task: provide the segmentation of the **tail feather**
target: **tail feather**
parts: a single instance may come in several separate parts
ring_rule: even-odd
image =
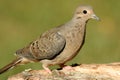
[[[0,74],[1,74],[12,68],[16,65],[20,63],[22,60],[22,58],[16,58],[16,59],[12,61],[12,62],[0,69]]]

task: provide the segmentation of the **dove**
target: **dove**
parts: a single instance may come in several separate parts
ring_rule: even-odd
[[[24,64],[32,62],[40,62],[42,63],[42,67],[49,73],[53,73],[52,72],[49,68],[49,66],[58,65],[61,67],[62,67],[66,64],[65,63],[71,60],[78,54],[82,47],[85,41],[86,30],[86,26],[87,22],[91,19],[94,19],[99,20],[99,19],[95,14],[92,7],[87,5],[81,5],[83,6],[78,6],[73,15],[72,19],[66,23],[64,24],[49,30],[43,33],[36,39],[24,47],[16,51],[16,59],[14,60],[10,63],[4,67],[0,69],[0,74],[1,74],[10,69],[16,66],[17,65]]]

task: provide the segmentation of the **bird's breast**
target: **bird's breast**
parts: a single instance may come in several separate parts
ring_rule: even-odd
[[[85,27],[84,26],[82,27],[77,26],[75,27],[70,30],[69,29],[65,35],[66,41],[66,47],[72,48],[76,50],[72,50],[74,51],[79,49],[83,43],[85,36]]]
[[[57,56],[58,57],[54,60],[58,62],[55,63],[60,62],[64,63],[70,60],[77,55],[78,52],[81,48],[83,44],[85,33],[84,29],[85,30],[86,29],[81,28],[83,29],[79,28],[78,30],[78,28],[74,28],[74,29],[66,31],[63,32],[67,32],[62,35],[65,37],[66,41],[66,45],[64,49],[60,54],[61,55]]]

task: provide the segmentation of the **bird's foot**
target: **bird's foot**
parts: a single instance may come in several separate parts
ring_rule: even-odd
[[[52,71],[49,69],[45,69],[47,73],[52,74]]]
[[[73,67],[71,66],[67,66],[63,67],[63,70],[73,70]]]
[[[72,66],[68,66],[63,64],[58,65],[64,70],[73,70],[73,67]]]
[[[42,65],[46,72],[50,74],[52,74],[52,72],[47,66],[43,65]]]

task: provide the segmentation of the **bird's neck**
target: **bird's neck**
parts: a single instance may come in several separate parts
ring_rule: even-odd
[[[72,22],[71,26],[72,30],[74,30],[74,31],[76,34],[78,38],[82,38],[81,37],[85,38],[86,30],[86,25],[88,21],[89,20],[79,19],[74,19],[76,20],[72,19],[71,22],[72,20],[71,24]],[[73,31],[72,31],[72,32],[73,32]]]
[[[64,28],[66,34],[67,33],[69,33],[69,32],[74,34],[78,34],[78,36],[83,36],[85,34],[86,30],[86,25],[87,21],[81,19],[77,20],[71,19],[73,20],[71,20],[65,24],[63,25],[65,26],[61,26]],[[65,33],[63,31],[60,32],[62,32]]]
[[[77,23],[82,24],[80,23],[86,24],[87,23],[89,19],[84,18],[80,17],[74,17],[71,19],[72,23],[76,23],[75,24]]]
[[[89,21],[81,18],[75,19],[77,18],[73,18],[69,23],[72,23],[70,24],[71,26],[69,27],[74,28],[76,28],[82,30],[83,28],[83,31],[86,27],[87,22]]]

